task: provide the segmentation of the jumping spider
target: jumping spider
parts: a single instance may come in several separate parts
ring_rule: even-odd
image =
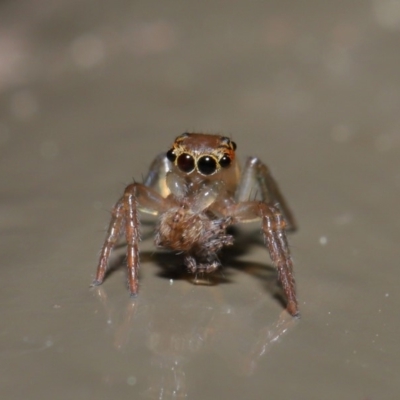
[[[139,250],[139,211],[159,216],[155,239],[155,245],[184,253],[184,263],[190,272],[212,272],[220,266],[216,253],[224,246],[232,245],[233,237],[225,231],[232,224],[261,220],[263,236],[271,258],[278,271],[278,275],[287,299],[287,311],[294,316],[299,315],[291,258],[286,237],[286,230],[294,230],[296,227],[294,218],[267,167],[257,158],[249,157],[242,174],[235,156],[236,144],[227,137],[197,133],[185,133],[177,137],[171,149],[165,153],[160,154],[153,162],[148,175],[143,184],[135,182],[127,186],[123,195],[113,208],[112,216],[105,241],[102,249],[94,285],[100,285],[104,279],[110,254],[122,231],[125,231],[127,246],[128,285],[131,295],[136,295],[138,291]],[[260,193],[261,201],[249,200],[256,190]]]

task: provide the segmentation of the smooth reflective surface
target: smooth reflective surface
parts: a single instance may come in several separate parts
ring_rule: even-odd
[[[398,48],[400,29],[400,13],[391,0],[352,3],[268,1],[260,3],[136,2],[44,1],[0,2],[0,106],[1,242],[0,294],[1,314],[0,347],[0,397],[6,399],[216,399],[354,399],[358,400],[395,399],[400,390],[397,310],[400,225],[397,213],[400,190],[400,89]],[[210,277],[191,277],[180,270],[180,258],[154,249],[150,224],[142,223],[140,295],[132,301],[126,288],[122,246],[113,257],[112,269],[101,288],[90,288],[111,207],[134,177],[139,181],[158,152],[168,151],[175,136],[190,129],[228,135],[237,143],[239,156],[258,155],[272,169],[299,222],[299,232],[289,236],[294,259],[302,318],[298,322],[287,315],[279,301],[275,273],[261,239],[259,224],[250,224],[237,231],[236,246],[222,255],[223,270]]]

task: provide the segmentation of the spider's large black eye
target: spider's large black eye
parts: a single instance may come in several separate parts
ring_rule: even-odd
[[[177,164],[180,170],[184,172],[189,173],[193,171],[195,167],[195,163],[194,159],[190,154],[184,153],[178,157]]]
[[[174,153],[174,149],[170,149],[166,154],[167,157],[169,161],[174,162],[176,158],[176,155]]]
[[[213,158],[209,156],[203,156],[198,160],[197,165],[199,172],[205,175],[210,175],[214,173],[217,169],[217,164],[214,158]]]
[[[222,168],[226,168],[227,167],[231,164],[231,160],[229,156],[225,155],[219,160],[219,163]]]

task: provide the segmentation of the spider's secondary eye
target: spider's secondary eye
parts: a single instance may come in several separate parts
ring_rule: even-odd
[[[231,143],[233,147],[234,150],[236,150],[237,146],[235,142],[232,141]]]
[[[210,175],[214,173],[217,169],[217,164],[214,158],[213,158],[209,156],[202,156],[198,161],[197,165],[199,172],[205,175]]]
[[[190,154],[184,153],[178,157],[177,164],[180,170],[184,172],[189,173],[193,171],[195,167],[195,163],[194,159]]]
[[[176,158],[176,156],[173,151],[175,150],[171,149],[166,153],[166,155],[169,161],[174,162]]]
[[[231,163],[231,158],[226,155],[224,155],[219,161],[220,166],[223,168],[224,168],[228,167]]]

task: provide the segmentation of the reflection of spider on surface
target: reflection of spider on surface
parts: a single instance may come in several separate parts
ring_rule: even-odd
[[[286,237],[286,230],[296,229],[294,218],[267,167],[258,158],[249,157],[242,174],[235,156],[236,144],[227,137],[194,133],[185,133],[176,138],[172,148],[166,153],[160,154],[151,165],[149,173],[143,184],[134,183],[127,186],[123,195],[114,207],[111,220],[101,254],[94,285],[103,283],[110,254],[121,233],[125,230],[127,250],[128,284],[131,295],[137,295],[138,289],[139,249],[139,211],[159,216],[155,239],[155,245],[184,253],[186,266],[191,273],[204,272],[208,273],[217,269],[220,264],[216,254],[222,247],[233,244],[233,237],[226,232],[226,228],[232,224],[261,220],[264,239],[272,260],[278,271],[278,276],[287,298],[287,311],[294,316],[299,315],[290,253]],[[254,191],[260,192],[261,201],[249,200]]]
[[[120,370],[105,367],[103,380],[110,384],[117,384],[125,379],[127,365],[136,382],[141,382],[135,390],[142,390],[143,397],[154,399],[185,399],[193,397],[192,393],[199,387],[199,379],[206,379],[207,371],[199,372],[199,360],[206,359],[212,355],[214,365],[225,365],[234,376],[249,377],[255,373],[264,359],[268,357],[275,346],[283,345],[284,338],[298,324],[298,319],[291,317],[285,310],[278,316],[271,314],[264,318],[260,318],[270,306],[265,301],[263,290],[254,292],[254,288],[244,288],[245,294],[239,304],[236,300],[236,294],[229,290],[223,291],[220,286],[208,287],[204,296],[205,291],[182,284],[165,285],[161,287],[153,281],[147,286],[140,297],[127,301],[118,296],[109,296],[104,287],[98,287],[93,293],[100,302],[104,313],[104,322],[100,325],[101,347],[110,343],[119,354],[119,362]],[[163,299],[161,304],[149,300],[158,289],[157,296]],[[174,317],[170,316],[173,309]],[[132,365],[132,359],[137,360]]]

